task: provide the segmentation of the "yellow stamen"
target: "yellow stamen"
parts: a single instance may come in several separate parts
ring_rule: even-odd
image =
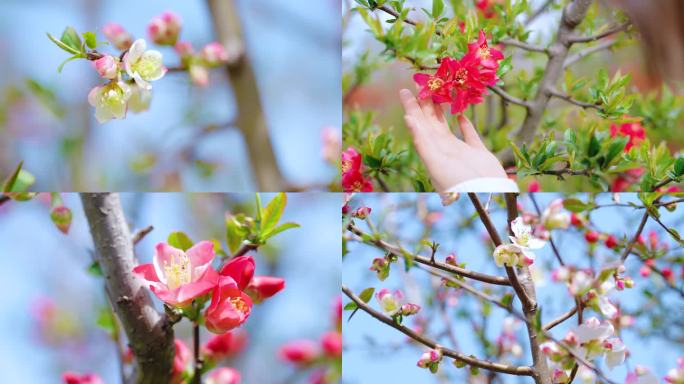
[[[164,261],[164,271],[167,282],[166,284],[169,289],[173,290],[184,284],[187,284],[191,282],[191,268],[189,259],[183,252],[173,253],[169,261]]]
[[[242,313],[247,313],[249,310],[249,308],[245,301],[240,297],[234,297],[230,299],[230,303],[235,307],[235,309]]]
[[[429,91],[433,91],[437,90],[443,86],[444,82],[441,78],[433,77],[428,80],[427,84]]]

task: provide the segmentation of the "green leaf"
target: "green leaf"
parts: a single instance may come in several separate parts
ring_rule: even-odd
[[[113,314],[110,308],[102,308],[99,312],[96,322],[97,325],[104,330],[111,336],[116,335],[116,328],[115,319]]]
[[[238,251],[245,237],[247,232],[241,223],[237,219],[235,216],[229,215],[226,218],[226,240],[229,251],[233,254]]]
[[[60,48],[69,53],[74,54],[79,54],[83,53],[79,50],[73,49],[72,48],[61,41],[57,39],[49,33],[47,33],[48,38]]]
[[[73,27],[67,27],[64,31],[60,39],[60,41],[77,52],[79,53],[82,52],[82,43],[81,38],[77,32]]]
[[[82,35],[84,39],[86,46],[91,49],[95,49],[97,45],[97,39],[95,33],[88,31],[89,32],[84,32]]]
[[[283,213],[287,202],[287,198],[286,194],[281,192],[276,195],[268,204],[264,210],[261,219],[261,228],[260,226],[261,235],[265,238],[275,228]]]
[[[172,232],[168,237],[168,244],[174,247],[185,251],[192,247],[193,243],[191,239],[183,232],[177,231],[179,232]]]
[[[591,208],[591,205],[583,202],[581,200],[573,198],[568,198],[570,199],[565,199],[563,200],[563,204],[564,208],[572,212],[579,213],[583,212]]]
[[[432,9],[432,17],[436,19],[438,19],[441,15],[444,10],[444,4],[443,0],[433,0]]]
[[[260,194],[255,194],[256,215],[256,219],[257,223],[260,223],[262,219],[263,210],[262,205]]]
[[[358,308],[357,304],[355,302],[351,301],[344,306],[344,310],[354,310]]]
[[[94,276],[98,277],[102,277],[103,275],[99,262],[95,261],[93,261],[89,266],[87,270],[88,273]]]
[[[676,176],[680,176],[684,175],[684,157],[678,157],[675,162],[673,169]]]
[[[13,190],[14,186],[16,183],[23,166],[23,161],[18,164],[18,165],[15,170],[4,182],[2,187],[2,191],[5,192],[10,192]]]
[[[360,299],[366,303],[368,303],[371,299],[375,289],[374,287],[370,287],[365,289],[364,289],[359,296]]]
[[[300,227],[300,224],[292,222],[288,222],[280,225],[268,233],[264,239],[272,237],[286,230]]]

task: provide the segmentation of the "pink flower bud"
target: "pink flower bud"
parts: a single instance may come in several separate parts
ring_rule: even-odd
[[[321,343],[323,351],[330,357],[338,358],[342,356],[342,347],[343,343],[342,336],[339,332],[326,332],[321,339]]]
[[[182,377],[185,370],[191,359],[191,355],[190,351],[183,341],[179,339],[175,339],[174,343],[175,347],[175,354],[174,358],[170,383],[176,384],[176,383],[180,384],[182,381]]]
[[[305,365],[311,362],[317,358],[319,354],[319,352],[314,342],[310,340],[297,340],[288,343],[282,346],[279,351],[280,358],[288,362],[298,365]]]
[[[148,25],[147,30],[150,37],[156,44],[163,45],[174,45],[178,38],[182,24],[181,18],[171,11],[165,11],[160,15],[152,19]]]
[[[202,348],[205,357],[216,361],[233,356],[244,350],[247,343],[247,335],[246,331],[238,329],[222,334],[213,336],[206,342]]]
[[[648,277],[650,275],[651,271],[651,269],[647,266],[645,265],[641,267],[639,271],[640,276],[644,277]]]
[[[96,70],[101,77],[107,79],[113,79],[117,78],[119,71],[119,67],[117,59],[110,55],[106,55],[95,61],[94,60],[93,64]]]
[[[70,209],[62,205],[52,208],[50,215],[53,222],[60,231],[64,234],[68,234],[69,230],[72,220],[72,213]]]
[[[72,372],[66,372],[62,374],[62,379],[65,384],[104,384],[101,378],[96,375],[91,373],[85,374],[79,374]]]
[[[352,216],[363,220],[367,218],[371,212],[371,208],[369,207],[364,206],[357,208],[354,212]]]
[[[401,308],[401,314],[404,316],[408,316],[413,315],[419,312],[421,308],[419,305],[410,303],[406,303],[408,304],[403,304]]]
[[[616,286],[617,290],[621,291],[625,289],[625,283],[623,279],[617,279],[616,282]]]
[[[453,252],[446,256],[445,261],[446,264],[455,265],[453,266],[457,265],[456,256]]]
[[[228,61],[229,57],[227,52],[223,45],[217,42],[212,42],[203,47],[200,53],[200,55],[207,65],[212,66],[217,66]]]
[[[132,44],[133,40],[132,36],[120,25],[115,23],[108,23],[103,27],[102,31],[105,36],[113,46],[120,50],[124,50],[129,48]]]
[[[285,288],[285,280],[281,278],[266,276],[255,276],[250,282],[245,291],[253,299],[255,303],[259,303],[266,299],[271,297]]]
[[[182,58],[185,58],[193,55],[194,54],[194,50],[190,42],[186,41],[180,41],[175,44],[174,49],[178,55]]]

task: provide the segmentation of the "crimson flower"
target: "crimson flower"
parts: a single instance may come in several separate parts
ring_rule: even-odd
[[[641,143],[645,138],[645,130],[643,126],[638,122],[632,123],[625,123],[620,125],[614,124],[611,125],[610,130],[611,137],[622,136],[629,137],[629,140],[625,147],[625,152],[629,152],[632,147]]]
[[[491,71],[481,71],[479,67],[480,62],[478,57],[474,54],[468,53],[462,59],[452,61],[454,76],[452,83],[453,85],[453,94],[451,102],[451,114],[457,114],[462,112],[470,105],[478,104],[484,101],[483,94],[486,93],[486,85],[483,81],[483,77],[490,81],[490,75]]]
[[[497,70],[499,66],[499,62],[505,57],[502,52],[494,48],[489,47],[486,37],[486,33],[482,30],[480,30],[477,42],[468,44],[468,53],[475,54],[480,60],[481,65],[485,68]]]
[[[441,62],[439,67],[434,75],[423,73],[418,73],[413,76],[414,81],[421,87],[418,97],[421,99],[426,99],[431,96],[433,102],[437,104],[451,102],[451,92],[452,86],[451,82],[453,78],[453,61],[456,61],[449,57],[445,57]]]
[[[319,351],[315,342],[311,340],[301,339],[303,340],[298,340],[292,341],[282,346],[279,351],[281,359],[297,365],[307,365],[319,357]]]
[[[221,334],[215,335],[206,342],[202,348],[204,354],[208,359],[217,360],[233,356],[243,350],[246,346],[248,340],[246,331],[237,329],[232,331]]]
[[[218,283],[214,289],[211,302],[205,313],[205,323],[208,330],[219,334],[227,332],[242,325],[247,319],[251,313],[252,301],[250,297],[241,290],[235,280],[229,276],[220,276]]]
[[[196,298],[209,293],[214,287],[218,278],[217,274],[210,265],[215,256],[213,243],[205,240],[196,244],[185,252],[164,243],[157,244],[155,254],[153,258],[153,263],[140,265],[133,269],[133,273],[140,277],[149,283],[149,287],[161,300],[170,305],[180,307],[186,305]]]
[[[342,184],[345,192],[373,192],[373,187],[371,181],[363,175],[362,155],[352,147],[349,147],[346,151],[342,152]]]

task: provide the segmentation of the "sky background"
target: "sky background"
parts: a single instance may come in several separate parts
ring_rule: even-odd
[[[345,321],[351,312],[346,312],[343,331],[345,342],[343,384],[368,384],[382,382],[422,383],[439,382],[426,370],[416,367],[416,363],[425,348],[406,345],[404,335],[359,311],[350,322]],[[429,195],[427,205],[432,210],[443,211],[443,218],[434,227],[431,239],[442,244],[435,258],[442,260],[451,251],[456,252],[458,260],[467,262],[468,268],[491,274],[501,275],[501,270],[496,267],[491,256],[482,244],[485,228],[477,221],[472,231],[454,226],[475,211],[466,196],[443,210],[438,195]],[[349,242],[349,252],[343,262],[343,282],[357,294],[368,287],[395,289],[401,288],[410,302],[425,306],[424,298],[425,288],[430,280],[425,271],[415,270],[406,276],[401,263],[394,265],[387,280],[380,282],[369,268],[373,258],[383,256],[376,248]],[[414,205],[418,194],[401,194],[384,194],[356,195],[353,206],[366,205],[373,209],[372,217],[377,226],[383,216],[391,235],[406,239],[401,245],[412,250],[422,230],[416,222],[414,213],[393,209],[398,205]],[[621,335],[632,356],[626,365],[615,368],[610,377],[622,383],[626,375],[625,367],[640,364],[649,366],[661,379],[670,368],[676,367],[676,359],[684,354],[684,348],[657,338],[644,338],[628,330]],[[537,251],[535,265],[543,279],[536,283],[539,304],[546,322],[571,308],[571,301],[564,285],[551,282],[548,264],[555,269],[556,265],[550,246]],[[630,208],[603,208],[592,214],[593,223],[607,233],[632,233],[643,214]],[[572,234],[556,234],[554,238],[565,260],[571,262],[581,260],[586,267],[586,244],[579,231]],[[461,352],[482,356],[482,349],[473,339],[470,324],[459,320],[454,327]],[[639,308],[643,301],[638,289],[611,294],[627,308]],[[684,304],[680,297],[670,292],[659,298],[670,306],[674,317],[684,315]],[[684,229],[684,218],[679,207],[675,214],[663,213],[663,221],[680,231]],[[492,314],[488,334],[493,341],[501,330],[502,311],[495,309]],[[638,264],[632,257],[627,263],[628,275],[634,277],[638,288],[647,283],[637,274]],[[447,358],[440,367],[440,372],[449,372],[454,383],[458,371]],[[491,216],[502,234],[505,227],[505,212],[500,210]],[[554,329],[554,334],[562,338],[575,324],[574,319]],[[542,208],[559,195],[553,194],[537,194],[537,200]],[[456,314],[459,308],[473,308],[472,300],[463,298],[450,314]],[[440,316],[435,316],[431,329],[437,333],[443,329]],[[518,332],[520,343],[527,349],[526,330],[522,327]],[[530,378],[510,378],[505,383],[532,383]],[[600,247],[597,256],[601,259],[612,255],[604,247]],[[621,194],[621,202],[636,201],[635,195]],[[529,210],[534,209],[529,199],[524,197],[519,200]],[[651,221],[646,225],[646,232],[660,227]],[[598,200],[610,204],[610,195],[605,194]],[[370,304],[378,310],[377,300],[373,298]],[[411,326],[412,322],[408,317],[404,324]],[[486,195],[481,195],[479,199],[486,201]],[[671,249],[677,245],[669,240]],[[587,311],[585,319],[594,314]],[[530,356],[528,349],[523,356]]]
[[[25,203],[8,202],[0,208],[0,290],[5,293],[0,311],[0,377],[1,383],[47,384],[60,382],[60,373],[66,370],[91,371],[102,376],[106,383],[117,383],[118,367],[113,345],[102,330],[95,325],[97,310],[106,303],[101,280],[85,272],[90,263],[89,253],[93,246],[78,195],[65,194],[65,202],[73,211],[73,223],[69,236],[63,236],[49,220],[49,207],[39,199]],[[250,335],[248,350],[232,364],[241,371],[244,383],[285,383],[295,371],[276,357],[277,348],[285,342],[302,338],[318,339],[323,332],[332,329],[332,301],[339,294],[340,276],[340,229],[339,218],[340,196],[336,194],[289,194],[289,201],[282,220],[301,223],[301,228],[287,231],[273,238],[273,247],[263,252],[280,257],[280,262],[273,274],[286,279],[286,289],[275,297],[255,308],[245,326]],[[255,195],[166,194],[122,194],[125,214],[134,229],[152,225],[156,228],[136,246],[136,250],[141,262],[150,262],[155,244],[165,240],[170,232],[183,230],[195,241],[224,233],[223,222],[228,200],[252,204]],[[47,345],[38,337],[36,323],[31,313],[36,300],[46,297],[52,299],[74,319],[68,329],[77,328],[73,336],[58,347]],[[176,334],[190,343],[190,328],[185,320],[175,327]],[[266,274],[264,253],[260,250],[256,255],[257,274]],[[274,195],[264,194],[261,199],[266,202]],[[205,332],[203,340],[209,339]]]
[[[94,119],[94,111],[85,104],[88,91],[99,82],[95,72],[85,60],[68,63],[60,76],[55,70],[68,55],[47,39],[46,31],[58,36],[69,24],[79,31],[97,31],[102,40],[101,27],[111,21],[120,23],[136,37],[146,37],[146,26],[151,18],[168,9],[180,14],[184,24],[181,38],[199,47],[214,40],[213,31],[205,2],[200,0],[141,1],[129,0],[67,0],[58,2],[43,0],[3,0],[0,15],[0,48],[4,53],[0,59],[0,88],[11,84],[23,86],[24,78],[32,78],[55,90],[58,97],[70,110],[62,122],[34,103],[23,105],[9,119],[5,133],[0,125],[0,148],[11,148],[0,160],[4,168],[12,168],[22,159],[38,179],[37,190],[71,190],[60,156],[62,140],[81,131],[85,120],[90,127],[85,156],[79,167],[88,190],[156,190],[162,182],[159,173],[151,175],[133,175],[128,163],[151,151],[161,155],[162,168],[176,166],[174,157],[168,158],[186,143],[195,131],[208,124],[229,122],[235,113],[230,88],[221,70],[212,71],[210,79],[214,85],[204,89],[190,86],[185,74],[171,74],[154,84],[154,96],[150,110],[141,114],[129,114],[126,120],[99,125]],[[337,172],[321,159],[321,131],[324,126],[340,127],[341,117],[340,92],[340,29],[339,0],[307,2],[306,6],[287,0],[236,0],[242,18],[247,46],[254,65],[276,154],[285,177],[294,184],[318,184],[330,181]],[[181,167],[185,191],[254,191],[242,138],[235,130],[212,135],[198,143],[197,152],[201,158],[223,164],[216,177],[202,178],[189,167]],[[177,58],[170,48],[157,48],[165,55],[166,64],[175,65]]]

